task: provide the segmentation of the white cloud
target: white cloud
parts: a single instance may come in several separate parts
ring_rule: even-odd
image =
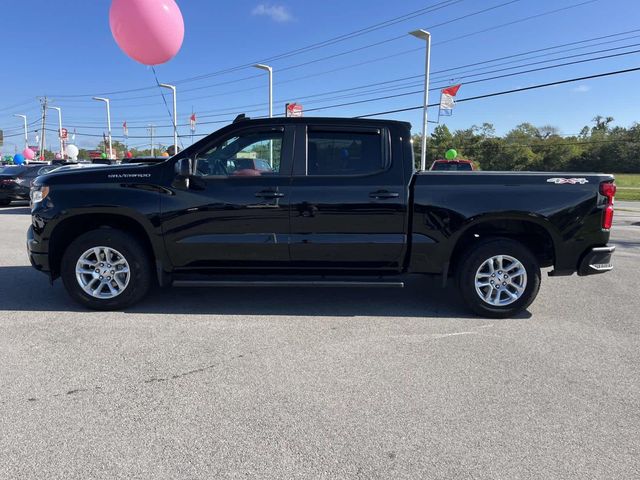
[[[292,15],[285,6],[281,5],[259,4],[251,11],[252,15],[259,16],[266,16],[270,17],[273,21],[282,23],[294,20]]]
[[[582,84],[577,86],[573,89],[574,92],[579,93],[585,93],[589,91],[590,91],[591,87],[587,85]]]

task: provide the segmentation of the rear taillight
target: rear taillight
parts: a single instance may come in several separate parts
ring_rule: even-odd
[[[616,187],[615,183],[611,182],[604,182],[600,184],[600,193],[605,196],[607,201],[605,209],[603,214],[602,221],[602,228],[606,230],[611,229],[613,220],[614,210],[614,199],[616,191]]]

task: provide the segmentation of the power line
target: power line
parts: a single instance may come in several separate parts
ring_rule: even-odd
[[[439,77],[435,76],[434,81],[449,79],[451,78],[451,72],[469,66],[493,63],[502,59],[516,57],[521,57],[537,52],[560,48],[569,45],[591,42],[605,38],[609,38],[635,32],[640,30],[634,30],[576,41],[533,50],[491,59],[441,70],[434,71],[433,73],[448,73]],[[527,66],[593,54],[603,52],[623,49],[639,45],[637,44],[632,44],[612,48],[594,51],[574,55],[559,57],[542,61],[524,64],[513,67],[496,70],[485,71],[492,66],[467,71],[461,73],[468,73],[485,70],[482,74],[470,75],[456,76],[456,81],[497,72],[510,70]],[[415,79],[422,78],[423,75],[419,74],[386,81],[378,82],[342,89],[305,96],[290,96],[287,98],[306,99],[321,97],[332,94],[357,90],[395,83]],[[252,112],[246,108],[262,106],[262,104],[256,104],[228,107],[224,109],[211,110],[207,112],[223,112],[216,115],[200,115],[202,119],[236,113],[237,111]],[[511,63],[520,63],[526,60],[552,55],[563,52],[563,50],[556,52],[550,52],[533,57],[525,58],[494,65],[507,65]],[[588,48],[596,46],[638,37],[633,35],[632,37],[615,40],[614,41],[602,42],[578,48]],[[129,123],[146,123],[148,120],[136,122],[129,119]],[[357,93],[357,95],[363,95],[375,92]],[[129,128],[145,128],[133,126]],[[103,128],[101,127],[85,127],[88,128]],[[575,49],[569,49],[564,51],[570,51]],[[284,102],[284,99],[277,102]],[[187,124],[181,124],[182,127]],[[405,88],[399,87],[395,89]]]
[[[587,0],[578,3],[528,16],[473,32],[436,43],[433,45],[447,43],[471,36],[502,28],[508,26],[575,8],[599,1],[601,0]],[[523,0],[511,0],[506,2],[474,12],[437,24],[428,27],[426,28],[432,29],[458,21],[518,2]],[[116,95],[126,93],[136,92],[151,89],[156,87],[142,87],[140,88],[107,92],[103,92],[95,94],[55,95],[60,98],[72,98],[87,97],[97,95]],[[407,35],[403,34],[389,39],[345,52],[341,52],[325,58],[324,60],[349,53],[353,53],[369,47],[407,37]],[[211,76],[218,75],[250,67],[257,62],[252,62],[240,66],[225,70],[210,73],[204,75]],[[215,86],[220,86],[220,83],[211,85],[198,87],[191,89],[182,90],[185,92],[209,88]],[[198,76],[171,82],[176,84],[184,83],[193,79],[199,79],[204,76]],[[153,98],[155,95],[146,95],[144,96],[131,97],[120,100],[122,101],[145,98]],[[223,83],[236,83],[243,80],[257,78],[257,74],[253,76],[246,77]],[[307,65],[307,64],[317,62],[314,61],[279,69],[280,71]],[[422,48],[417,48],[409,51],[416,51]],[[398,56],[393,54],[391,57]],[[269,61],[269,59],[260,61]]]
[[[592,42],[603,39],[635,33],[640,31],[640,29],[636,29],[627,31],[571,42],[514,54],[474,63],[453,67],[443,70],[431,72],[434,74],[490,63],[505,59],[520,57],[534,53],[552,50],[564,47]],[[249,88],[219,93],[211,95],[195,97],[190,97],[183,100],[184,102],[220,96],[226,96],[235,93],[241,93],[262,88],[262,87]],[[319,72],[285,81],[276,82],[276,86],[304,79],[318,76],[327,73],[331,73],[348,68],[348,66],[323,72]],[[352,65],[357,66],[394,57],[422,49],[421,47],[380,58]],[[638,37],[637,35],[625,38],[574,48],[578,49],[613,43]],[[410,78],[422,78],[422,74],[398,79],[398,81]],[[229,107],[224,110],[246,108],[247,106]],[[130,106],[147,106],[156,104],[143,103]],[[234,81],[220,83],[216,85],[235,83]],[[513,62],[506,62],[503,64],[516,63],[522,60],[516,60]],[[363,88],[369,85],[354,87],[353,89]],[[293,96],[293,98],[308,98],[304,96]],[[242,77],[245,79],[257,77],[258,76]],[[127,101],[133,99],[132,97],[121,101]],[[211,110],[206,112],[213,112],[222,110]],[[539,55],[540,58],[549,54]],[[134,98],[148,98],[147,96]],[[248,106],[248,107],[257,106],[258,104]],[[311,95],[307,97],[318,96],[316,95]],[[570,51],[575,49],[569,49],[565,51]],[[381,83],[391,83],[390,82],[378,82]],[[131,123],[139,123],[135,121]]]
[[[601,0],[587,0],[578,3],[528,16],[473,32],[467,34],[463,36],[457,36],[450,39],[435,43],[437,45],[452,42],[464,38],[486,32],[495,30],[533,19],[557,13],[596,2]],[[426,27],[431,30],[443,26],[462,20],[521,1],[522,0],[513,0],[474,12],[443,22]],[[357,48],[325,57],[320,60],[325,60],[351,53],[357,52],[361,50],[407,37],[407,34],[394,37]],[[319,60],[314,60],[296,65],[277,69],[283,71],[307,65],[311,63],[315,63]],[[175,81],[173,83],[182,83],[203,77],[203,76],[183,80]],[[212,85],[183,90],[183,91],[192,91],[210,87]],[[217,75],[223,73],[227,71],[219,71],[208,75]],[[255,76],[240,79],[242,80],[256,77]],[[414,51],[421,50],[422,48],[409,50]],[[250,63],[245,66],[252,66],[254,63]],[[147,97],[135,97],[138,98],[149,98]],[[212,86],[219,86],[218,83]],[[264,61],[269,61],[269,58]]]
[[[564,84],[581,81],[617,75],[640,71],[640,67],[607,72],[586,76],[578,77],[550,82],[514,89],[500,91],[457,100],[456,103],[461,103],[510,94]],[[355,116],[354,118],[366,118],[421,109],[424,106],[420,105],[419,106],[409,107]],[[77,133],[77,135],[89,137],[100,137],[102,135]],[[146,136],[130,136],[127,138],[142,139],[146,139]],[[225,121],[211,122],[209,123],[229,123],[230,119]],[[159,136],[155,138],[172,138],[172,136]],[[438,103],[428,105],[431,107],[439,105]],[[198,134],[195,136],[205,136],[208,134]],[[187,138],[190,135],[180,135]],[[47,129],[50,131],[56,131],[52,129]]]
[[[469,82],[465,82],[466,85],[492,80],[530,73],[552,69],[576,64],[589,62],[597,60],[606,59],[640,52],[640,50],[609,55],[571,62],[567,62],[560,64],[541,67],[520,72],[516,72]],[[306,110],[307,112],[352,105],[369,102],[373,100],[381,100],[416,94],[425,92],[423,89],[410,92],[380,97],[373,99],[357,101],[334,105],[309,109]],[[442,87],[434,87],[429,90],[436,90]]]
[[[551,65],[515,72],[464,82],[465,85],[469,85],[504,78],[542,71],[595,61],[623,56],[633,54],[640,53],[640,49],[631,51],[580,60]],[[306,112],[318,111],[322,110],[367,103],[423,93],[423,89],[361,100],[330,105],[307,109]],[[488,73],[494,73],[516,68],[520,68],[532,65],[540,64],[542,62],[533,62],[533,63],[505,69],[498,69]],[[202,125],[213,124],[228,123],[229,119],[217,121],[201,122]],[[447,85],[446,83],[430,88],[430,91],[436,91]],[[369,95],[374,92],[368,92],[363,94],[347,95],[344,97],[348,98],[360,95]],[[569,58],[574,58],[575,55],[553,59],[552,61]],[[173,125],[160,125],[159,128],[166,128],[173,127]],[[481,74],[474,74],[463,78],[471,78]],[[128,127],[132,129],[140,129],[146,127]],[[183,127],[189,124],[178,124],[178,127]],[[102,127],[90,127],[86,126],[83,128],[94,128],[99,129]],[[228,113],[219,115],[233,114],[229,111]],[[410,85],[399,88],[406,88]]]
[[[579,77],[525,87],[497,92],[456,100],[456,103],[460,103],[509,94],[531,90],[569,83],[586,80],[640,71],[640,67],[608,72],[587,76]],[[419,105],[419,106],[390,110],[357,116],[353,118],[366,118],[389,114],[393,113],[397,113],[415,110],[422,109],[424,105]],[[431,107],[439,105],[439,103],[436,103],[427,105]]]
[[[346,34],[313,44],[276,55],[217,71],[197,76],[171,81],[175,84],[178,84],[199,79],[203,75],[209,77],[233,72],[250,67],[256,63],[262,63],[288,57],[314,49],[319,48],[350,39],[394,24],[411,19],[424,14],[459,3],[464,0],[447,0],[422,8],[399,17],[393,18]],[[155,88],[155,87],[142,87],[131,89],[100,93],[106,95],[114,95],[125,93],[149,90]],[[74,95],[55,95],[60,98],[85,97],[92,96],[95,94],[78,94]],[[389,25],[384,25],[390,21]]]

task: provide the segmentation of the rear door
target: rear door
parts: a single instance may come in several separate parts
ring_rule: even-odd
[[[291,184],[291,227],[290,248],[292,264],[298,267],[325,269],[382,269],[401,270],[406,242],[406,220],[409,188],[405,185],[401,152],[392,152],[391,132],[385,127],[342,126],[314,124],[298,126],[297,138],[304,139],[296,142],[294,173]]]

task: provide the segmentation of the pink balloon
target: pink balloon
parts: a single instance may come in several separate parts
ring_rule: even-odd
[[[119,47],[131,58],[145,65],[157,65],[167,62],[177,54],[182,45],[184,37],[184,22],[180,9],[174,0],[112,0],[109,17],[112,34]]]
[[[35,157],[35,153],[32,149],[28,148],[26,148],[23,152],[23,156],[28,160],[33,160]]]

